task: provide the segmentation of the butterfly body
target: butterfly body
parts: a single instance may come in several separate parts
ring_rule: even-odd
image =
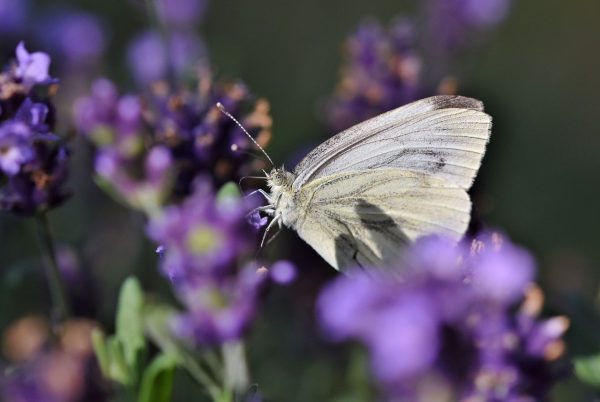
[[[491,118],[483,112],[481,102],[468,98],[453,96],[437,96],[412,103],[359,124],[331,138],[313,150],[291,172],[275,168],[266,176],[270,192],[267,196],[269,204],[261,210],[273,217],[266,231],[276,224],[293,229],[328,262],[338,270],[352,265],[381,266],[393,264],[400,256],[404,245],[425,235],[440,234],[457,240],[462,237],[469,223],[471,203],[467,192],[478,170],[490,134]]]

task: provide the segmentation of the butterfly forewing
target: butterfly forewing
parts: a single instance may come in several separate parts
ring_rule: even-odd
[[[340,172],[392,167],[418,171],[448,180],[463,188],[469,188],[479,167],[488,140],[491,124],[491,117],[482,112],[482,103],[469,98],[446,96],[437,96],[415,102],[361,123],[333,137],[319,146],[305,157],[294,170],[296,177],[293,188],[297,189],[309,181]]]

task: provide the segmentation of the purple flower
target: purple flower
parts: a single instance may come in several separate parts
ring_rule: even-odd
[[[217,203],[208,183],[204,182],[199,182],[194,193],[186,199],[182,205],[166,207],[160,214],[154,216],[149,225],[148,230],[149,236],[158,243],[164,245],[166,252],[162,262],[163,270],[175,283],[197,276],[207,277],[219,272],[224,273],[231,268],[231,264],[244,253],[248,251],[250,246],[248,239],[253,243],[253,237],[250,233],[250,228],[245,219],[247,208],[241,200],[225,205]]]
[[[269,271],[271,279],[276,283],[280,284],[285,285],[292,283],[296,278],[297,274],[297,270],[295,266],[289,261],[282,260],[275,262]]]
[[[27,125],[18,121],[9,121],[0,125],[0,170],[5,174],[9,176],[14,176],[20,172],[21,166],[29,162],[34,158],[35,154],[32,141],[34,135]]]
[[[60,142],[58,137],[50,132],[49,121],[49,109],[46,104],[33,102],[29,97],[15,101],[19,106],[14,114],[0,124],[0,177],[4,175],[6,179],[0,188],[0,208],[24,215],[30,215],[42,209],[50,208],[59,204],[65,199],[67,195],[62,187],[67,178],[68,166],[68,152]]]
[[[49,74],[49,68],[51,60],[48,54],[40,52],[29,53],[25,48],[24,42],[20,42],[16,48],[16,52],[18,64],[15,74],[20,79],[26,87],[30,87],[36,84],[45,84],[53,81]]]
[[[147,31],[136,37],[128,47],[127,60],[134,77],[140,84],[146,84],[167,78],[169,73],[180,75],[187,73],[194,73],[197,69],[206,67],[206,51],[202,40],[192,32],[174,32],[165,40],[157,31]],[[147,62],[152,59],[152,63]]]
[[[178,294],[187,308],[187,312],[177,317],[173,325],[174,331],[181,337],[191,339],[201,345],[205,344],[222,343],[240,338],[256,314],[259,292],[266,278],[252,266],[247,266],[240,271],[237,276],[219,279],[215,277],[197,282],[188,282],[178,287]]]
[[[165,83],[157,83],[150,94],[142,98],[134,95],[119,96],[114,84],[104,79],[95,81],[90,95],[77,100],[74,111],[77,127],[93,141],[97,148],[96,170],[119,198],[135,208],[155,209],[165,202],[175,202],[192,193],[194,180],[200,176],[211,176],[217,186],[229,180],[238,180],[256,168],[256,161],[249,157],[247,152],[253,145],[237,126],[214,106],[218,102],[223,103],[251,132],[257,134],[257,139],[264,147],[269,139],[271,122],[267,101],[259,100],[254,105],[254,112],[240,116],[238,109],[247,102],[249,96],[246,88],[241,84],[212,84],[209,76],[202,75],[196,90],[184,89],[173,93]],[[254,216],[257,225],[265,219]],[[153,152],[159,146],[162,152]]]
[[[493,235],[474,241],[471,248],[434,237],[422,239],[409,249],[397,272],[356,272],[336,280],[324,289],[318,301],[318,318],[328,337],[336,341],[354,339],[364,344],[369,352],[373,373],[383,391],[392,397],[414,401],[427,401],[432,396],[426,392],[428,382],[434,379],[440,390],[450,400],[465,400],[470,398],[489,401],[530,399],[541,400],[555,380],[552,362],[561,356],[564,348],[561,338],[569,323],[563,316],[540,321],[541,292],[530,284],[533,277],[533,260],[527,252]],[[522,309],[514,311],[519,303]]]
[[[387,32],[378,22],[370,21],[364,22],[348,40],[346,46],[346,60],[336,92],[329,103],[328,120],[333,131],[339,131],[357,123],[420,98],[431,92],[426,89],[421,81],[421,57],[415,52],[413,25],[405,20],[396,20]]]
[[[13,33],[22,32],[26,22],[27,14],[29,3],[27,0],[0,0],[0,21],[3,21],[0,25],[0,33]]]
[[[511,4],[511,0],[429,0],[426,4],[431,37],[434,47],[444,51],[451,51],[470,42],[475,42],[471,38],[483,29],[493,27],[502,21],[507,15]]]
[[[268,221],[268,217],[264,216],[264,217],[257,211],[253,211],[250,215],[249,213],[248,219],[249,223],[257,230],[266,225]]]
[[[60,60],[66,62],[71,65],[79,65],[89,63],[98,59],[104,53],[106,45],[105,33],[101,24],[97,17],[86,12],[68,11],[69,12],[54,15],[41,25],[43,26],[39,33],[41,42],[46,44],[48,48],[53,49],[62,56]]]
[[[0,398],[7,402],[74,402],[84,400],[96,400],[104,395],[100,390],[101,383],[91,369],[95,363],[91,343],[91,332],[97,325],[90,320],[70,320],[63,325],[59,341],[52,345],[48,342],[31,355],[25,356],[22,361],[14,362],[8,367],[4,367],[0,376]],[[19,346],[18,342],[31,342],[32,337],[38,336],[49,339],[47,325],[38,329],[39,333],[32,334],[31,330],[37,329],[30,327],[19,327],[19,321],[7,330],[12,332],[11,337],[5,344],[7,348]],[[20,333],[27,329],[29,333]]]
[[[206,0],[158,0],[157,3],[158,12],[162,20],[169,24],[174,26],[187,25],[196,23],[201,19],[207,4]]]

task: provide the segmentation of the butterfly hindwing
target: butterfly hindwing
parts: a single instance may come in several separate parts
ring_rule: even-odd
[[[461,237],[469,223],[470,199],[464,190],[418,172],[404,171],[397,169],[378,169],[347,173],[342,173],[321,178],[309,183],[300,190],[298,200],[302,200],[297,206],[305,212],[294,227],[300,236],[334,267],[342,269],[350,265],[381,266],[393,264],[399,257],[404,244],[426,234],[439,233],[457,239]]]

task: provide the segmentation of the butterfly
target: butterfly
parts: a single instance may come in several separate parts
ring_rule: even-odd
[[[423,236],[437,234],[458,240],[464,235],[470,221],[471,201],[467,193],[479,169],[491,132],[491,117],[483,111],[483,103],[471,98],[456,96],[435,96],[411,103],[362,122],[332,137],[307,154],[290,173],[283,168],[273,168],[266,176],[269,192],[262,191],[269,204],[258,209],[272,218],[264,234],[275,225],[291,228],[332,266],[340,271],[352,266],[375,267],[391,265],[398,261],[406,244]]]

